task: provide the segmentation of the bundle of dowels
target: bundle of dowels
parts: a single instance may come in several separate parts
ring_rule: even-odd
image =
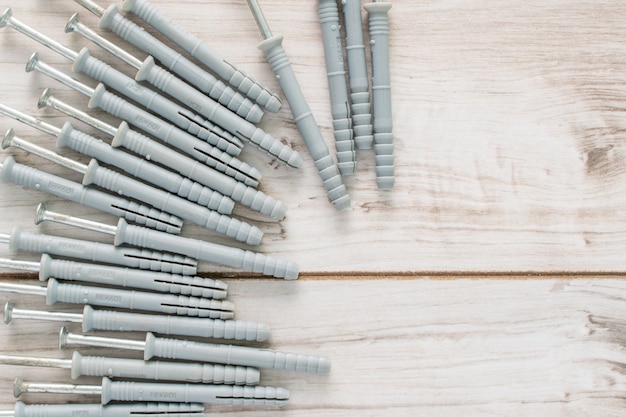
[[[355,149],[368,149],[374,146],[377,184],[380,189],[391,189],[395,183],[391,106],[391,94],[389,60],[389,35],[388,12],[392,4],[377,0],[364,6],[368,14],[371,57],[371,84],[368,75],[366,53],[362,21],[360,0],[340,0],[344,31],[341,30],[339,9],[336,0],[319,0],[319,15],[321,24],[334,130],[339,168],[342,174],[347,175],[353,174],[356,169]],[[344,49],[347,60],[344,64]]]
[[[138,71],[134,79],[93,56],[87,48],[76,51],[20,21],[8,8],[0,17],[0,25],[15,29],[71,61],[73,71],[87,75],[100,84],[92,88],[43,61],[36,52],[26,64],[27,71],[37,71],[88,97],[90,109],[100,109],[123,120],[115,127],[85,110],[68,104],[46,88],[37,105],[53,108],[112,138],[110,144],[77,129],[70,121],[57,126],[0,102],[0,113],[56,138],[57,144],[93,158],[85,164],[21,138],[12,128],[4,135],[3,148],[13,147],[61,165],[82,175],[82,184],[18,162],[8,154],[0,164],[0,178],[117,216],[117,224],[107,224],[52,211],[41,204],[35,212],[35,223],[51,221],[111,236],[111,244],[14,229],[10,234],[0,234],[0,242],[10,245],[12,250],[42,253],[39,263],[0,259],[0,267],[37,272],[46,286],[0,283],[0,292],[45,296],[48,304],[59,302],[85,305],[82,313],[29,310],[7,304],[4,311],[6,323],[14,319],[32,319],[82,323],[83,330],[133,331],[146,332],[145,341],[77,334],[61,329],[60,345],[84,345],[144,351],[144,361],[115,357],[89,357],[75,352],[70,360],[0,355],[0,363],[68,368],[73,378],[83,375],[103,376],[101,386],[16,380],[14,393],[74,393],[101,396],[101,404],[16,404],[14,416],[48,415],[178,415],[203,414],[203,403],[283,406],[290,396],[285,388],[260,386],[260,367],[318,374],[329,373],[330,363],[326,358],[196,340],[202,338],[263,342],[270,337],[266,325],[234,319],[234,305],[226,300],[227,284],[223,281],[196,276],[199,261],[278,278],[297,279],[299,270],[295,263],[248,250],[178,235],[187,221],[247,245],[260,245],[264,233],[257,227],[231,216],[236,202],[280,222],[285,216],[287,205],[257,189],[261,171],[237,158],[246,143],[292,168],[300,167],[302,156],[257,126],[265,111],[275,112],[281,107],[280,97],[254,80],[167,17],[146,0],[125,0],[122,6],[182,49],[178,53],[122,14],[114,4],[106,9],[90,0],[74,0],[100,18],[99,25],[150,55],[142,61],[81,22],[75,13],[64,29],[85,37]],[[350,198],[340,175],[354,172],[354,164],[343,164],[344,136],[337,136],[337,165],[302,94],[278,36],[273,35],[256,1],[247,1],[265,40],[260,44],[291,108],[293,116],[333,205],[338,209],[350,207]],[[378,111],[376,103],[388,101],[388,82],[373,83],[375,144],[379,187],[389,188],[393,182],[390,122],[390,108]],[[359,145],[366,105],[362,90],[351,92],[348,121],[335,122],[336,134],[348,130],[348,146],[353,153],[353,137]],[[374,36],[386,31],[386,23],[372,25],[372,43],[385,43]],[[348,3],[344,1],[347,28]],[[385,71],[375,68],[376,77]]]

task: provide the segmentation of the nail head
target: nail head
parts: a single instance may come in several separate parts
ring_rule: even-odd
[[[5,304],[3,318],[5,324],[7,324],[11,322],[12,318],[13,305],[9,302],[8,302],[6,303]]]
[[[11,127],[5,134],[5,135],[2,142],[2,148],[5,149],[9,148],[12,144],[12,141],[14,137],[14,131]]]
[[[39,60],[39,54],[36,52],[31,55],[31,56],[28,61],[26,67],[26,72],[30,72],[34,70],[35,70],[36,67]]]
[[[78,23],[79,23],[79,13],[74,13],[70,18],[66,25],[64,29],[65,33],[74,32]]]
[[[50,89],[46,88],[41,95],[38,101],[38,108],[42,108],[48,106],[49,99],[51,95],[52,94]]]
[[[45,221],[46,208],[44,203],[39,203],[37,207],[35,216],[34,221],[35,225],[38,225],[44,221]]]
[[[7,8],[0,16],[0,27],[4,27],[8,25],[9,22],[12,17],[12,10],[11,8]]]

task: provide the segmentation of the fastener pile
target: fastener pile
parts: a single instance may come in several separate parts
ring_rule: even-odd
[[[285,216],[287,205],[257,189],[262,178],[259,170],[237,158],[246,144],[295,169],[304,162],[299,153],[256,126],[266,111],[277,112],[282,104],[279,96],[254,80],[145,0],[125,0],[122,8],[146,22],[200,63],[196,64],[121,14],[114,4],[106,9],[89,0],[74,0],[100,18],[100,28],[109,30],[149,55],[142,61],[80,22],[78,14],[72,15],[64,30],[81,35],[136,70],[135,80],[93,56],[86,47],[77,52],[22,22],[8,8],[0,17],[0,26],[12,28],[56,52],[73,64],[73,71],[87,75],[99,83],[93,88],[44,62],[36,52],[27,63],[26,71],[38,71],[89,98],[89,108],[100,109],[123,120],[116,127],[56,97],[50,89],[44,90],[38,103],[89,125],[113,139],[109,144],[77,129],[69,120],[59,127],[0,102],[0,113],[56,138],[57,146],[70,148],[93,159],[86,165],[23,139],[11,128],[4,137],[3,148],[15,147],[82,174],[81,184],[18,162],[9,155],[0,164],[1,180],[42,191],[119,217],[115,226],[51,211],[41,204],[36,209],[35,223],[51,221],[113,236],[112,245],[15,229],[9,234],[0,234],[0,241],[15,250],[42,253],[39,263],[0,259],[1,267],[37,272],[46,286],[0,283],[0,291],[45,296],[48,304],[60,302],[86,305],[82,313],[29,310],[6,304],[3,319],[30,319],[82,323],[83,332],[94,330],[147,332],[145,341],[78,335],[61,328],[59,346],[75,344],[144,351],[144,360],[84,356],[75,351],[71,360],[0,355],[0,364],[69,368],[73,379],[81,375],[102,376],[102,385],[80,385],[16,380],[14,393],[69,393],[101,396],[101,404],[26,405],[17,401],[15,416],[44,412],[48,415],[88,412],[117,416],[135,414],[202,415],[205,403],[284,406],[290,396],[285,388],[260,386],[260,367],[319,374],[330,372],[330,362],[325,358],[231,345],[159,337],[155,335],[263,342],[269,339],[269,328],[262,324],[234,319],[234,305],[227,300],[227,283],[197,276],[197,263],[201,261],[278,278],[297,279],[300,268],[293,262],[230,246],[178,236],[187,221],[252,247],[262,242],[263,230],[230,216],[238,203],[280,222]],[[357,81],[368,70],[361,67],[349,73],[351,91],[348,99],[343,59],[335,53],[342,48],[335,0],[319,1],[333,111],[338,164],[332,156],[306,102],[278,36],[272,34],[256,0],[247,1],[264,39],[260,45],[281,87],[332,204],[339,210],[350,207],[350,198],[341,177],[356,172],[355,147],[376,147],[378,187],[389,188],[394,184],[387,59],[373,57],[377,83],[373,83],[374,106],[373,131],[369,105],[369,84]],[[359,2],[345,1],[347,51],[364,53]],[[372,42],[385,44],[387,2],[380,11],[369,4]],[[330,58],[329,44],[335,54],[334,63]],[[343,77],[343,93],[336,82]],[[353,26],[358,11],[359,29]],[[362,48],[349,43],[355,38]]]

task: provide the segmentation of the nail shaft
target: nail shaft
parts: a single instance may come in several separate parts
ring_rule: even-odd
[[[44,358],[22,356],[0,355],[0,364],[16,365],[21,366],[33,366],[54,368],[71,369],[71,360],[66,359]]]
[[[21,294],[29,295],[46,296],[47,292],[47,288],[45,287],[35,285],[31,285],[17,284],[5,282],[0,282],[0,291],[5,292]]]
[[[34,70],[39,72],[75,90],[88,97],[92,97],[96,93],[94,89],[53,68],[49,65],[39,60],[39,56],[38,53],[34,53],[29,60],[26,67],[26,71],[30,72]]]
[[[135,69],[138,70],[142,67],[142,61],[132,55],[112,42],[101,36],[78,20],[80,15],[76,12],[69,20],[65,28],[65,32],[74,32],[79,34],[88,40],[92,42]]]
[[[14,307],[12,303],[6,302],[4,309],[4,321],[6,325],[14,319],[38,320],[66,322],[77,323],[81,323],[83,319],[83,314],[77,313],[58,312],[58,311],[53,312],[49,311],[35,310],[23,309]]]
[[[0,267],[23,271],[34,272],[39,271],[39,263],[37,262],[22,261],[0,258]]]
[[[7,26],[14,28],[21,33],[42,44],[63,56],[71,61],[75,61],[78,54],[74,51],[70,49],[26,25],[21,22],[12,16],[11,9],[7,9],[4,13],[0,21]]]
[[[91,343],[93,345],[117,349],[123,349],[139,351],[143,351],[146,345],[145,341],[137,341],[126,339],[119,339],[94,336],[86,336],[69,332],[65,327],[62,327],[59,334],[59,348],[62,348],[68,345],[75,344],[83,345]]]
[[[74,0],[75,2],[83,7],[95,15],[95,16],[100,17],[105,13],[106,9],[100,6],[94,2],[89,0]]]
[[[76,172],[83,174],[87,173],[87,165],[78,162],[60,155],[54,152],[34,144],[30,142],[15,136],[13,129],[10,129],[6,134],[3,140],[2,145],[3,148],[14,147],[33,154],[58,164]]]
[[[0,103],[0,114],[7,116],[30,126],[34,128],[54,136],[59,135],[61,131],[61,129],[57,127],[50,124],[44,122],[34,117]]]
[[[267,21],[257,0],[247,0],[248,5],[252,13],[254,18],[263,38],[267,39],[272,37],[272,33],[269,26]]]
[[[72,365],[72,361],[69,359],[41,358],[30,356],[20,356],[0,355],[0,363],[4,365],[33,366],[41,366],[47,368],[54,368],[71,369]]]
[[[45,221],[49,221],[57,223],[85,229],[114,236],[116,233],[117,227],[72,216],[48,210],[43,203],[40,203],[37,208],[34,222],[37,225]]]
[[[66,394],[97,395],[102,395],[102,387],[97,385],[58,384],[54,383],[41,383],[25,382],[20,379],[22,378],[17,378],[14,383],[14,395],[16,398],[25,393],[43,393]]]
[[[85,123],[111,136],[115,136],[118,130],[118,129],[92,116],[85,112],[67,104],[52,95],[50,89],[46,89],[42,94],[37,105],[41,108],[47,106],[55,109],[67,115]]]

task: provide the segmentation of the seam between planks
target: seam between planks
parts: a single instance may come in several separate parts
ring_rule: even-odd
[[[626,279],[626,271],[375,271],[345,271],[341,272],[301,272],[298,281],[348,280],[451,280],[474,279],[503,280],[569,279]],[[275,278],[260,275],[244,273],[217,273],[201,272],[197,276],[223,279],[244,280],[251,279],[273,281],[280,281]],[[0,281],[29,280],[40,282],[37,273],[21,272],[0,273]]]

